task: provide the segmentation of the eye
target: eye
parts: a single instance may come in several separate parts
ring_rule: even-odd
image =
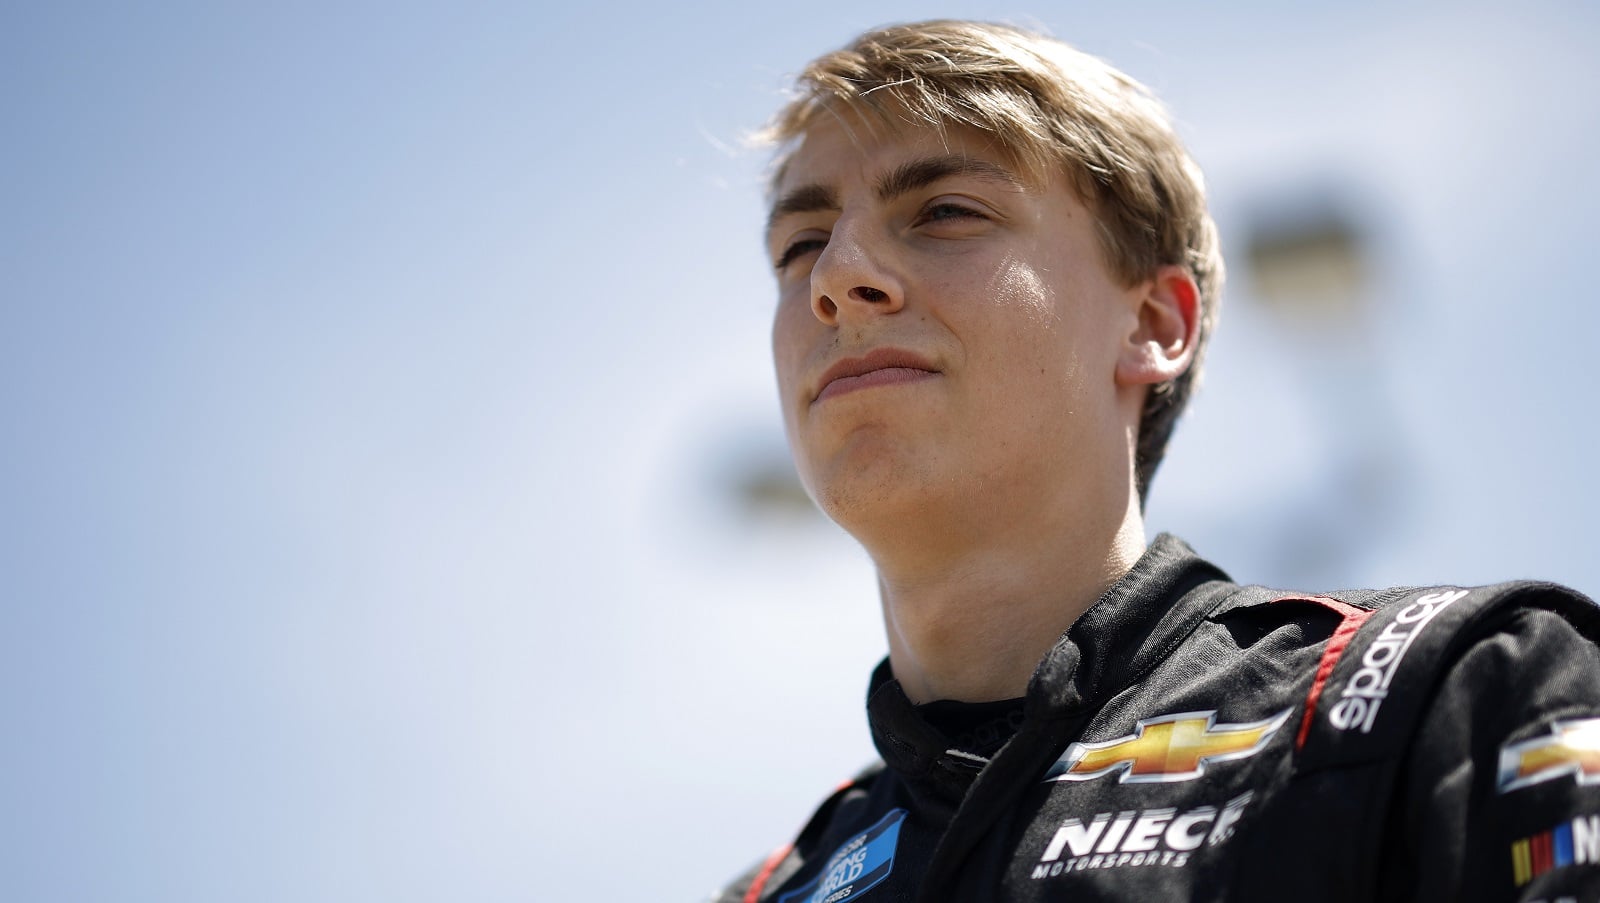
[[[974,219],[989,219],[986,215],[970,206],[947,201],[929,205],[923,210],[918,221],[922,223],[953,220],[969,218]]]
[[[937,237],[964,237],[985,224],[994,222],[995,215],[978,203],[962,199],[953,199],[951,194],[933,200],[917,212],[917,218],[911,220],[913,229],[934,229],[931,233]]]
[[[827,241],[818,237],[796,241],[786,247],[775,264],[775,269],[780,270],[787,268],[790,263],[805,255],[814,251],[819,251],[826,247]]]

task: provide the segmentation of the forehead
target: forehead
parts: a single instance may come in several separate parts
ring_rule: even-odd
[[[871,183],[908,160],[948,158],[982,161],[1009,173],[1014,181],[1025,184],[1034,182],[1015,157],[992,133],[957,124],[938,127],[885,117],[867,116],[848,112],[824,114],[801,135],[800,139],[781,160],[771,186],[775,198],[798,187],[813,185],[838,188],[849,182]]]

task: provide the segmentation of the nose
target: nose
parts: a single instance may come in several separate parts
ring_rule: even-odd
[[[818,320],[830,327],[854,319],[892,313],[904,307],[904,286],[894,274],[884,242],[862,234],[841,221],[836,224],[827,244],[814,264],[811,273],[811,308]]]

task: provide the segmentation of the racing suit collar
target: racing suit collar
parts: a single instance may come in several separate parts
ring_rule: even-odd
[[[1069,714],[1087,708],[1098,708],[1105,700],[1133,683],[1168,656],[1234,588],[1223,571],[1198,556],[1184,541],[1164,532],[1156,537],[1134,566],[1077,619],[1035,670],[1027,694],[1028,715]],[[1192,592],[1206,582],[1215,584],[1213,592]]]
[[[1164,532],[1156,538],[1133,567],[1078,619],[1040,663],[1031,680],[1024,705],[1026,719],[1020,732],[1030,732],[1028,723],[1068,716],[1097,705],[1133,682],[1158,663],[1197,626],[1230,589],[1225,573],[1197,556],[1185,542]],[[867,703],[872,739],[887,765],[902,775],[924,803],[945,807],[957,805],[986,761],[948,748],[945,736],[927,723],[903,691],[886,658],[875,669],[869,687]],[[1205,582],[1217,582],[1216,592],[1190,592]]]

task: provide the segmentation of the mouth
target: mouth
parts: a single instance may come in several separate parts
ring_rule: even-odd
[[[907,350],[892,348],[878,348],[860,358],[848,358],[838,361],[823,374],[812,403],[851,392],[869,388],[915,382],[936,376],[940,373],[931,362]]]

